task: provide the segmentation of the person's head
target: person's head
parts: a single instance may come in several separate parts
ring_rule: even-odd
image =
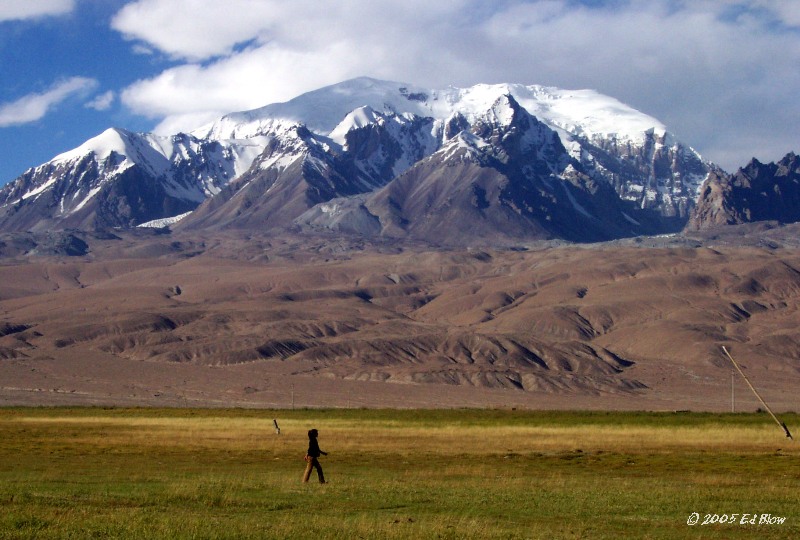
[[[313,438],[317,438],[318,434],[318,433],[317,429],[312,429],[308,431],[308,436],[310,439]]]

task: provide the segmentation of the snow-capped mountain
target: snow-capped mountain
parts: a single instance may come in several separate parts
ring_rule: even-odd
[[[0,229],[11,230],[62,227],[133,226],[194,211],[175,226],[181,228],[269,228],[295,225],[383,235],[422,236],[435,242],[435,234],[421,233],[419,200],[431,205],[427,212],[442,212],[446,205],[454,228],[469,213],[470,228],[481,232],[484,224],[502,228],[503,219],[515,222],[505,233],[508,238],[558,237],[581,240],[678,230],[685,224],[700,186],[713,166],[670,134],[662,123],[609,97],[588,90],[572,91],[514,84],[480,85],[469,88],[425,89],[399,83],[359,78],[304,94],[288,102],[228,115],[191,133],[167,137],[110,130],[74,150],[29,171],[0,192]]]
[[[55,228],[92,229],[110,227],[131,227],[147,221],[188,212],[219,191],[232,179],[240,175],[263,149],[265,139],[256,137],[245,141],[203,140],[184,134],[167,137],[137,133],[111,128],[75,149],[57,156],[49,162],[29,170],[14,182],[0,190],[0,230],[45,230]]]

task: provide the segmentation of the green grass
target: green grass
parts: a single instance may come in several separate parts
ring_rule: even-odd
[[[57,409],[0,409],[0,538],[548,538],[800,538],[800,512],[797,504],[800,481],[800,449],[764,414],[627,413],[448,410],[323,410],[267,411],[241,410]],[[320,446],[331,454],[321,459],[329,484],[300,484],[308,428],[320,429]],[[787,518],[782,525],[720,524],[687,526],[687,519],[693,514],[769,514]],[[780,415],[793,431],[799,424],[797,415]],[[277,418],[283,431],[279,437],[272,429],[272,418]]]

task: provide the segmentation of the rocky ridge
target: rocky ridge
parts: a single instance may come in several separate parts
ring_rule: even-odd
[[[701,230],[726,225],[733,225],[763,221],[775,221],[786,224],[800,221],[800,157],[793,153],[789,153],[777,163],[764,164],[755,159],[732,175],[719,171],[713,172],[702,186],[697,205],[693,212],[687,228],[691,230]]]

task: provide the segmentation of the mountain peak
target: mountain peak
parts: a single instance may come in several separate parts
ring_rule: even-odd
[[[800,165],[800,157],[793,152],[790,152],[784,156],[778,163],[779,166],[792,169],[797,169]]]
[[[345,142],[345,137],[347,133],[354,129],[358,129],[377,122],[379,115],[371,106],[367,105],[357,108],[347,114],[344,118],[330,133],[328,137],[342,146]]]
[[[520,104],[516,101],[511,93],[506,93],[497,98],[490,110],[496,122],[501,125],[510,125],[521,110]]]
[[[128,155],[129,151],[130,139],[131,132],[123,129],[113,127],[106,130],[97,136],[90,139],[75,149],[68,151],[57,156],[51,161],[56,162],[62,162],[82,158],[87,155],[93,154],[99,159],[104,159],[114,152],[121,155]]]
[[[722,225],[738,224],[772,220],[784,223],[792,223],[800,221],[800,165],[795,155],[791,152],[778,163],[764,164],[754,158],[745,166],[732,175],[719,172],[709,175],[701,191],[698,201],[688,225],[689,229],[700,230]]]

